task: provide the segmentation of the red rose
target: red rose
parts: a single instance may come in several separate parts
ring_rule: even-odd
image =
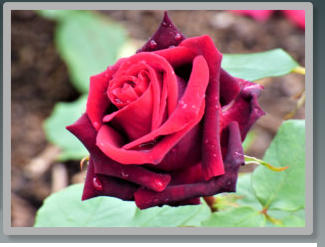
[[[239,166],[244,163],[243,157],[236,153],[243,153],[241,143],[250,127],[263,113],[256,100],[262,87],[253,83],[233,77],[220,68],[222,56],[218,51],[209,36],[194,37],[186,39],[171,22],[166,13],[163,21],[154,36],[133,56],[121,59],[114,65],[108,67],[106,71],[91,77],[86,113],[75,123],[67,128],[80,139],[90,152],[90,160],[82,198],[83,200],[98,196],[112,196],[127,200],[134,200],[137,206],[142,209],[163,204],[174,205],[199,204],[201,196],[208,196],[223,192],[231,192],[235,190]]]

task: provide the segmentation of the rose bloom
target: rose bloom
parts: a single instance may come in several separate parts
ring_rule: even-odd
[[[257,99],[262,86],[232,76],[221,68],[222,55],[216,48],[211,38],[207,35],[188,39],[176,29],[166,14],[158,30],[148,42],[133,56],[121,59],[101,73],[90,78],[90,88],[86,111],[75,123],[66,128],[76,135],[89,151],[90,157],[82,200],[98,196],[111,196],[126,200],[133,200],[140,209],[167,204],[173,206],[199,204],[201,196],[210,196],[218,193],[235,191],[238,172],[240,165],[244,164],[242,142],[251,126],[263,113],[258,104]]]

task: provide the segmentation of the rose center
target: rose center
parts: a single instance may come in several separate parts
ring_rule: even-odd
[[[150,81],[149,74],[147,70],[143,69],[134,75],[125,75],[114,78],[110,81],[108,91],[108,96],[112,103],[120,109],[125,106],[138,99],[144,92],[148,87]]]

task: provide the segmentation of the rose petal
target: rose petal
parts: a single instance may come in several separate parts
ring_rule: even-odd
[[[109,126],[102,126],[97,137],[97,144],[102,151],[109,157],[118,162],[124,164],[143,164],[147,163],[152,164],[157,164],[161,162],[164,157],[175,144],[201,120],[205,105],[203,96],[207,86],[209,76],[207,64],[202,56],[197,56],[193,62],[193,71],[187,87],[177,108],[165,123],[161,127],[147,135],[132,142],[122,147],[123,143],[123,138]],[[127,148],[138,146],[150,142],[159,136],[166,136],[161,140],[151,149],[143,151],[135,150],[127,150]]]
[[[143,143],[149,142],[155,139],[159,136],[168,135],[175,133],[183,129],[188,123],[194,119],[197,119],[201,105],[204,100],[205,92],[208,84],[209,78],[209,72],[206,61],[202,56],[199,56],[194,59],[192,72],[186,89],[178,104],[176,109],[172,113],[167,120],[161,127],[142,137],[124,146],[125,149],[130,149],[135,147]]]
[[[151,85],[145,93],[137,100],[123,108],[109,115],[105,116],[104,121],[106,122],[110,121],[114,118],[122,118],[117,120],[117,123],[125,129],[131,140],[137,139],[145,134],[149,132],[149,127],[154,130],[162,122],[166,104],[168,108],[168,114],[172,113],[176,107],[178,96],[178,87],[177,78],[170,64],[161,56],[151,53],[144,52],[135,55],[129,58],[128,61],[121,65],[115,76],[119,76],[122,72],[128,74],[128,70],[132,69],[132,64],[142,63],[147,65],[153,81]],[[158,81],[159,74],[162,74],[163,82]],[[129,119],[131,115],[133,119]]]
[[[193,128],[201,119],[204,113],[204,109],[205,105],[203,100],[203,102],[200,109],[197,118],[190,122],[181,130],[171,135],[166,136],[156,144],[153,148],[145,150],[128,150],[122,147],[123,143],[123,138],[113,129],[109,126],[103,125],[100,129],[98,133],[96,141],[96,145],[109,157],[114,160],[122,164],[128,165],[133,164],[159,164],[172,147],[179,142],[181,138]]]
[[[212,40],[209,36],[205,35],[200,37],[190,38],[183,41],[180,45],[185,47],[199,54],[202,54],[206,60],[209,68],[209,83],[206,94],[206,106],[204,118],[202,153],[202,161],[203,175],[207,181],[212,177],[220,175],[224,173],[224,167],[221,155],[220,142],[220,133],[219,124],[221,107],[219,101],[219,87],[220,69],[222,56],[215,47]]]
[[[201,131],[202,127],[200,124],[197,124],[167,153],[162,161],[157,165],[155,165],[156,168],[165,171],[173,171],[181,169],[184,169],[197,163],[201,160],[201,145],[202,135]]]
[[[177,46],[181,41],[185,39],[185,37],[176,27],[172,22],[168,16],[167,11],[166,12],[165,10],[163,19],[158,29],[148,42],[140,49],[136,52],[151,51],[159,50],[167,48],[171,46]]]
[[[221,128],[228,125],[230,122],[234,121],[238,122],[241,133],[242,139],[243,141],[245,138],[247,133],[251,127],[256,121],[260,117],[265,114],[261,108],[258,103],[258,97],[263,87],[260,85],[247,81],[237,78],[232,77],[237,81],[240,86],[241,90],[238,96],[231,102],[223,107],[222,110]]]
[[[94,166],[93,161],[94,160],[90,159],[85,183],[82,198],[82,200],[86,200],[98,196],[111,196],[119,198],[123,200],[134,200],[134,193],[137,189],[139,187],[135,185],[123,180],[107,176],[99,175],[94,175]],[[96,189],[94,185],[95,181],[100,184],[100,189]]]
[[[92,123],[96,130],[98,130],[102,123],[102,118],[110,103],[110,102],[106,95],[106,91],[108,86],[108,83],[112,76],[116,71],[124,60],[125,59],[120,59],[116,64],[108,68],[103,72],[97,75],[90,77],[90,85],[87,103],[86,111]]]
[[[75,135],[86,147],[89,150],[93,165],[94,166],[95,174],[99,175],[98,174],[110,176],[123,179],[140,185],[146,187],[155,191],[163,191],[170,181],[170,175],[166,174],[162,174],[154,172],[139,166],[125,166],[118,163],[105,156],[98,148],[95,143],[96,141],[96,132],[89,120],[87,114],[83,114],[81,118],[77,120],[74,124],[67,127],[67,129]]]
[[[209,196],[224,192],[233,192],[235,191],[239,167],[244,163],[243,152],[238,124],[236,122],[232,122],[224,131],[228,131],[227,152],[224,163],[226,172],[225,174],[206,181],[195,183],[176,185],[169,185],[163,192],[156,192],[143,188],[139,189],[134,193],[136,205],[141,209],[165,204],[167,203],[176,205],[178,201],[182,201],[200,196]]]
[[[234,77],[233,77],[228,73],[225,70],[221,69],[220,76],[220,102],[222,106],[229,104],[231,101],[237,97],[241,89],[237,79]]]

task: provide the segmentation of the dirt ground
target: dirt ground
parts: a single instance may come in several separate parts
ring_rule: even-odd
[[[74,101],[79,95],[70,83],[66,65],[57,52],[54,43],[55,22],[42,18],[32,11],[12,11],[12,75],[12,126],[11,140],[12,154],[11,160],[12,176],[12,226],[33,226],[35,214],[47,195],[69,184],[82,181],[83,175],[79,169],[79,163],[75,161],[60,163],[55,162],[55,158],[58,154],[58,149],[47,142],[42,126],[44,121],[50,114],[56,102],[61,101]],[[282,48],[288,51],[303,67],[305,55],[304,31],[297,28],[279,13],[275,13],[270,20],[263,23],[259,23],[249,18],[222,11],[170,11],[169,15],[176,25],[188,37],[208,34],[213,38],[218,49],[223,53],[243,53],[263,51],[275,48]],[[300,93],[304,88],[304,76],[292,74],[282,77],[265,79],[259,82],[266,86],[260,99],[261,106],[269,114],[258,121],[254,128],[256,135],[254,142],[249,149],[248,153],[257,157],[262,157],[282,120],[283,116],[294,109],[296,102],[294,96]],[[119,22],[126,27],[131,38],[146,41],[156,29],[162,17],[162,11],[102,11],[102,13]],[[295,118],[304,118],[304,107],[296,113]]]

